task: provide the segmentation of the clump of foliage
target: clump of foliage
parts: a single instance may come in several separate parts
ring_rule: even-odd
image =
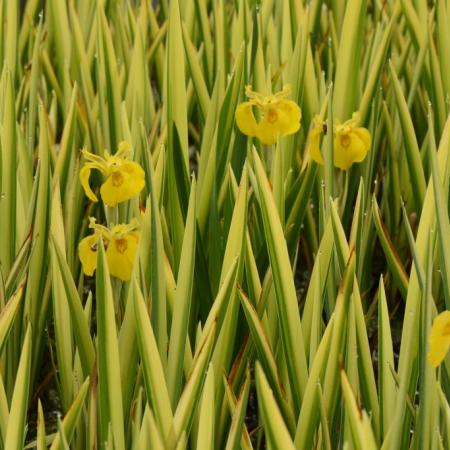
[[[1,0],[0,5],[0,237],[0,448],[7,449],[251,449],[442,449],[450,447],[450,327],[446,310],[450,310],[449,180],[450,168],[450,1],[301,0],[97,0],[30,0],[23,2]]]

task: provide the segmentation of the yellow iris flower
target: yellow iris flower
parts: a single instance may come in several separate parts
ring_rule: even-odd
[[[138,163],[125,159],[125,157],[130,151],[130,145],[126,142],[121,142],[115,155],[111,155],[105,149],[104,157],[99,156],[89,152],[84,148],[82,152],[86,162],[80,171],[80,180],[87,197],[93,202],[97,202],[98,199],[92,190],[89,184],[89,180],[92,168],[99,170],[106,179],[100,189],[101,196],[106,205],[112,206],[132,198],[138,194],[145,186],[145,176],[144,171]]]
[[[241,132],[251,137],[257,137],[264,144],[270,145],[276,143],[279,136],[292,134],[298,131],[300,127],[301,111],[298,105],[294,101],[285,99],[290,93],[290,87],[286,86],[283,90],[273,95],[265,96],[259,93],[252,91],[250,86],[246,86],[245,93],[250,100],[239,105],[236,111],[235,116],[237,125]],[[257,122],[253,111],[253,107],[257,107],[260,111],[262,116],[260,121]]]
[[[435,367],[439,366],[444,359],[450,347],[450,311],[444,311],[436,317],[431,328],[429,339],[429,347],[428,360],[431,366]]]
[[[371,136],[368,130],[365,128],[357,126],[360,120],[360,114],[357,112],[352,114],[352,118],[341,124],[338,122],[334,129],[334,165],[343,170],[348,170],[354,162],[360,162],[364,160],[370,148],[371,142]],[[323,165],[324,161],[320,149],[320,135],[323,131],[323,123],[317,116],[314,120],[313,126],[309,134],[307,148],[312,159],[316,162]]]
[[[130,280],[139,241],[138,223],[136,218],[129,224],[123,224],[115,225],[110,229],[102,225],[96,224],[96,219],[91,217],[89,227],[95,232],[81,240],[78,247],[80,260],[82,264],[83,272],[91,277],[96,269],[97,261],[97,248],[98,240],[102,239],[105,246],[108,265],[110,274],[124,281]]]

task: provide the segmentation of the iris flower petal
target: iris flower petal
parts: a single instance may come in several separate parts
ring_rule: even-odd
[[[92,276],[96,268],[97,260],[97,252],[96,247],[98,240],[99,236],[97,234],[93,234],[82,239],[79,244],[78,249],[79,253],[79,257],[82,264],[82,268],[84,273],[89,276]]]
[[[141,166],[135,162],[127,161],[112,172],[101,187],[100,191],[102,198],[106,205],[110,206],[114,206],[119,203],[135,197],[145,187],[145,174]]]
[[[279,127],[277,122],[269,122],[267,113],[261,120],[258,124],[257,131],[256,135],[260,141],[264,144],[269,145],[276,143],[279,135]]]
[[[436,367],[441,364],[450,348],[450,311],[445,311],[438,315],[435,319],[432,326],[429,337],[429,347],[428,360],[431,366]]]
[[[295,133],[300,129],[301,111],[298,105],[294,101],[290,100],[282,99],[277,105],[277,109],[279,113],[279,122],[278,120],[279,131],[281,135],[287,135]]]
[[[88,164],[85,164],[81,169],[79,175],[81,184],[84,190],[86,195],[91,201],[96,202],[98,201],[98,199],[92,190],[89,184],[89,181],[92,165]]]
[[[363,144],[363,145],[366,150],[364,154],[360,160],[356,160],[359,162],[362,161],[365,157],[371,145],[371,137],[370,133],[366,128],[358,127],[354,129],[354,133],[356,134]]]
[[[289,95],[290,89],[287,88],[276,94],[267,96],[254,92],[247,85],[246,90],[246,95],[252,100],[242,103],[237,107],[235,115],[237,125],[241,132],[251,137],[255,136],[264,144],[270,145],[275,143],[279,137],[297,132],[300,127],[301,111],[298,105],[294,101],[283,98]],[[253,110],[253,106],[257,107],[262,113],[262,119],[258,122],[256,121]]]
[[[351,133],[347,134],[343,134],[335,135],[334,142],[334,165],[339,168],[343,170],[347,170],[352,165],[353,161],[353,156],[352,145],[354,145]],[[344,139],[348,139],[350,143],[347,145],[343,145]]]
[[[347,170],[356,162],[360,162],[364,160],[371,146],[371,136],[369,131],[365,128],[357,126],[359,118],[359,113],[355,112],[351,119],[342,124],[337,120],[335,120],[333,148],[334,156],[334,165],[343,170]],[[307,144],[307,150],[312,160],[320,164],[325,164],[320,151],[320,135],[323,130],[323,123],[315,117],[313,126],[309,133]]]
[[[370,136],[368,131],[362,128],[358,128],[342,133],[336,133],[334,141],[334,163],[336,167],[344,170],[348,170],[354,162],[360,162],[365,159],[366,156],[369,149],[370,141]]]
[[[103,157],[89,152],[85,148],[82,152],[86,161],[80,172],[80,180],[87,197],[94,202],[98,201],[89,184],[89,178],[92,169],[99,170],[106,179],[100,189],[100,193],[105,203],[109,206],[114,206],[118,203],[128,200],[137,195],[145,186],[145,174],[142,168],[138,163],[126,160],[124,157],[130,151],[130,147],[128,143],[124,141],[119,144],[119,148],[115,155],[110,155],[106,149]]]
[[[92,276],[96,269],[97,259],[97,245],[98,239],[102,239],[105,243],[107,260],[110,274],[124,281],[130,280],[138,246],[139,234],[136,230],[138,226],[138,222],[135,218],[128,224],[119,224],[114,226],[110,229],[102,225],[95,223],[95,219],[90,218],[90,227],[95,231],[91,235],[86,237],[80,241],[78,248],[83,271],[87,276]]]
[[[235,114],[236,123],[238,127],[242,133],[251,137],[256,136],[257,124],[254,114],[252,109],[254,102],[244,102],[237,107]]]
[[[138,239],[138,235],[135,231],[127,234],[122,237],[112,239],[108,246],[106,253],[109,268],[111,275],[115,276],[123,281],[127,281],[131,279],[132,271],[137,251]]]
[[[318,123],[313,126],[310,131],[308,136],[307,147],[307,151],[312,159],[319,164],[323,165],[324,161],[321,153],[320,144],[320,137],[323,130],[322,123]]]

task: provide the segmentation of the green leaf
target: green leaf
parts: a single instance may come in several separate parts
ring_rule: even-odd
[[[393,89],[395,96],[401,126],[403,135],[405,154],[409,172],[411,185],[414,195],[414,202],[416,207],[418,211],[424,200],[426,185],[423,167],[421,161],[419,149],[413,123],[408,108],[406,101],[403,95],[400,82],[391,62],[389,65]]]
[[[316,353],[305,390],[305,395],[297,424],[295,439],[296,448],[310,448],[313,444],[315,426],[319,418],[319,411],[317,407],[317,383],[321,381],[323,385],[323,408],[330,417],[337,397],[336,387],[339,375],[339,355],[344,353],[344,335],[347,323],[347,317],[350,299],[353,291],[355,268],[355,253],[351,252],[344,276],[340,286],[335,308]]]
[[[252,339],[257,351],[259,362],[271,386],[284,421],[292,435],[295,430],[295,420],[291,409],[285,397],[283,390],[283,384],[279,374],[277,364],[275,358],[265,331],[256,311],[251,304],[249,300],[245,295],[242,290],[237,291],[249,326]]]
[[[431,313],[434,303],[432,293],[432,271],[433,273],[432,243],[434,240],[433,232],[430,232],[427,251],[425,284],[422,293],[421,306],[420,329],[419,334],[420,338],[419,359],[419,395],[420,401],[418,413],[416,417],[417,423],[417,431],[415,435],[419,444],[420,448],[433,448],[433,435],[439,426],[439,411],[437,394],[435,369],[429,364],[427,355],[429,349],[429,345],[428,341],[431,328]]]
[[[16,2],[9,2],[2,4],[6,18],[6,29],[2,35],[4,39],[3,44],[5,46],[2,60],[3,68],[7,67],[11,72],[13,78],[15,78],[16,68],[18,40],[18,28],[19,8],[19,4]]]
[[[70,62],[71,50],[71,34],[67,32],[69,29],[69,23],[67,11],[67,5],[64,1],[62,3],[57,0],[50,0],[47,9],[49,13],[49,18],[51,25],[51,34],[54,38],[54,42],[56,49],[56,61],[59,72],[61,75],[63,72],[64,66],[68,65],[68,59]]]
[[[255,149],[253,149],[254,167],[264,228],[271,265],[276,294],[277,308],[284,352],[286,360],[291,361],[288,365],[288,373],[294,406],[294,414],[298,414],[300,407],[300,402],[304,395],[307,379],[307,366],[304,342],[291,266],[284,235],[275,204],[262,163]]]
[[[17,165],[16,161],[17,157],[16,144],[16,122],[14,84],[13,75],[8,69],[4,69],[2,76],[3,106],[3,115],[0,130],[0,146],[1,150],[0,159],[1,175],[0,177],[1,185],[0,214],[2,218],[0,225],[0,232],[3,237],[4,241],[0,249],[0,259],[2,266],[2,270],[5,275],[9,273],[15,254],[16,229],[17,177]],[[14,16],[8,17],[8,27],[13,25],[14,20]],[[8,6],[9,13],[18,7]],[[8,44],[14,45],[8,39]]]
[[[136,332],[136,325],[134,309],[134,296],[136,295],[134,282],[129,287],[123,320],[121,325],[118,339],[120,362],[120,375],[122,386],[124,419],[126,424],[130,413],[131,406],[135,396],[136,382],[136,368],[138,364],[138,350]]]
[[[228,399],[233,405],[231,409],[232,420],[225,450],[236,450],[243,447],[239,447],[242,437],[243,429],[245,426],[244,421],[246,414],[247,404],[250,388],[250,373],[247,369],[245,380],[238,399],[234,399],[234,394],[226,379],[224,379],[224,383],[226,383],[226,391]]]
[[[345,405],[345,409],[349,418],[355,450],[376,450],[378,447],[374,437],[369,418],[366,412],[360,408],[356,401],[354,393],[353,393],[345,372],[341,369],[341,383]]]
[[[1,311],[0,318],[0,354],[1,354],[10,332],[21,303],[24,287],[22,284],[9,300]]]
[[[83,374],[87,377],[91,372],[94,364],[95,356],[95,352],[89,328],[89,324],[84,315],[81,301],[68,266],[63,254],[54,236],[50,234],[50,240],[51,258],[57,260],[58,267],[64,286],[66,296],[70,310],[71,319],[73,320],[73,328],[75,341],[77,345],[80,358],[83,369]]]
[[[429,154],[433,185],[436,215],[437,235],[439,244],[440,270],[444,287],[444,295],[447,308],[450,308],[450,244],[448,238],[450,235],[450,227],[448,205],[448,192],[446,193],[443,183],[450,178],[450,168],[448,164],[441,180],[436,154],[436,147],[434,135],[434,125],[432,119],[430,110],[429,115],[429,137],[430,147],[428,153]],[[442,139],[443,145],[448,145],[450,132],[450,119],[449,117]]]
[[[242,276],[244,257],[242,250],[245,243],[245,236],[247,216],[247,200],[248,186],[247,169],[244,167],[236,200],[234,207],[230,225],[223,259],[219,284],[219,293],[222,291],[231,269],[237,260],[237,265],[235,278],[231,281],[227,307],[220,319],[223,321],[214,351],[213,361],[216,372],[216,388],[221,389],[221,371],[228,372],[231,362],[233,348],[236,337],[239,307],[239,303],[236,293],[236,285],[240,280]]]
[[[143,371],[143,375],[147,396],[154,412],[156,421],[161,432],[163,438],[166,442],[171,435],[173,417],[170,405],[171,405],[170,399],[165,379],[164,370],[159,355],[158,349],[144,300],[137,281],[133,278],[132,282],[136,293],[134,297],[134,307],[136,322],[136,330]]]
[[[345,13],[342,25],[342,32],[340,37],[339,48],[337,56],[333,100],[333,112],[335,117],[341,121],[347,120],[356,109],[358,100],[357,98],[359,82],[358,76],[359,72],[360,57],[363,46],[364,38],[364,27],[366,15],[366,0],[347,0],[345,8]]]
[[[152,411],[147,404],[138,441],[136,449],[145,448],[150,448],[160,450],[165,450],[165,447],[159,431]]]
[[[63,432],[68,444],[69,444],[74,433],[81,414],[85,399],[89,388],[90,382],[89,378],[87,378],[81,387],[74,400],[61,423],[61,429]],[[60,434],[57,434],[51,445],[50,450],[58,450],[62,447]]]
[[[9,419],[9,406],[4,384],[3,378],[0,374],[0,438],[3,443],[5,440]]]
[[[100,112],[103,111],[102,124],[105,127],[104,134],[107,134],[109,129],[108,144],[109,148],[112,154],[117,150],[119,142],[122,140],[122,126],[120,118],[120,110],[121,98],[119,97],[121,90],[119,82],[118,65],[111,33],[103,7],[98,3],[97,10],[97,51],[99,52],[98,59],[98,73],[100,85],[99,88],[99,100],[101,104]]]
[[[214,430],[215,426],[214,422],[215,414],[214,383],[214,373],[213,364],[210,363],[207,373],[203,389],[202,396],[199,406],[199,424],[197,436],[197,449],[212,450],[214,449]]]
[[[47,450],[46,438],[45,423],[44,413],[42,407],[42,405],[40,399],[38,399],[38,413],[37,426],[37,430],[36,449],[39,450]]]
[[[372,213],[376,230],[388,264],[397,285],[401,292],[403,298],[406,298],[407,294],[409,281],[407,275],[399,257],[395,247],[380,217],[380,211],[375,197],[372,198]]]
[[[437,28],[439,64],[446,95],[449,95],[450,91],[450,60],[444,56],[450,54],[450,37],[448,33],[448,25],[450,17],[449,11],[450,9],[450,5],[443,0],[439,0],[437,3],[437,9],[435,13],[437,24]]]
[[[401,431],[405,424],[407,415],[406,406],[408,391],[412,385],[415,392],[415,384],[417,380],[417,374],[415,366],[419,343],[417,338],[419,331],[419,315],[421,296],[421,290],[418,272],[413,264],[409,281],[403,324],[398,371],[398,375],[400,382],[393,422],[392,422],[387,436],[383,444],[383,449],[397,449],[403,437]],[[416,237],[417,260],[420,267],[425,267],[428,238],[430,231],[434,224],[436,219],[434,192],[432,185],[433,180],[429,180]],[[449,157],[450,121],[447,122],[438,150],[438,166],[442,176],[449,166]]]
[[[363,124],[367,123],[371,105],[375,96],[375,92],[380,80],[380,75],[384,66],[388,47],[391,41],[392,33],[392,29],[396,20],[397,20],[399,9],[394,9],[394,14],[384,30],[382,39],[379,44],[373,59],[370,65],[370,72],[365,83],[365,88],[360,103],[359,109],[361,116],[361,123]]]
[[[25,439],[25,433],[26,415],[28,407],[28,399],[30,387],[29,377],[30,377],[32,349],[32,340],[31,325],[28,325],[24,340],[14,386],[13,396],[11,402],[10,414],[4,444],[4,448],[9,450],[22,450]]]
[[[210,100],[209,95],[203,74],[199,62],[198,53],[190,39],[185,26],[182,27],[184,46],[188,64],[195,92],[197,96],[200,110],[203,120],[207,117],[210,104]]]
[[[112,427],[114,446],[117,450],[125,449],[123,406],[120,372],[120,365],[113,294],[106,257],[102,240],[98,244],[96,278],[97,320],[99,373],[100,397],[100,438],[106,440],[108,433],[108,427]]]
[[[195,179],[192,179],[191,190],[185,230],[180,260],[180,268],[183,268],[179,272],[175,297],[175,301],[173,306],[172,325],[170,336],[167,369],[167,380],[172,409],[177,405],[182,385],[183,365],[182,366],[185,349],[186,340],[188,337],[188,326],[190,313],[195,261],[196,229],[196,186]]]
[[[202,389],[214,342],[215,328],[215,324],[213,324],[206,335],[204,335],[199,347],[194,357],[192,368],[177,406],[173,422],[176,436],[181,439],[183,433],[189,434],[189,432],[197,406],[200,400]]]
[[[72,156],[72,150],[74,142],[75,125],[77,116],[75,107],[78,99],[78,89],[76,83],[73,88],[68,110],[66,116],[63,132],[61,139],[60,148],[54,172],[54,184],[59,183],[61,187],[61,192],[65,192],[65,189],[69,181],[68,176],[69,167]]]
[[[64,285],[56,258],[51,258],[50,264],[52,276],[53,312],[54,320],[56,349],[60,387],[61,402],[63,406],[63,410],[67,411],[72,401],[73,389],[73,372],[72,329],[70,313],[70,309],[66,298]],[[51,218],[51,231],[60,248],[64,250],[66,247],[60,195],[59,184],[56,184],[53,194]]]
[[[167,39],[167,48],[166,75],[167,115],[168,137],[168,145],[169,153],[176,151],[181,152],[181,162],[184,163],[186,172],[188,172],[188,135],[187,112],[187,104],[185,78],[185,64],[181,22],[179,4],[178,0],[174,0],[170,2],[170,8],[169,25]],[[174,138],[175,130],[178,130],[180,149],[174,149]]]
[[[259,408],[264,426],[266,438],[271,448],[284,449],[288,450],[290,449],[294,450],[296,447],[293,443],[273,395],[271,388],[259,363],[257,363],[255,371],[256,373],[256,387],[259,401],[258,402]]]
[[[378,294],[378,340],[379,356],[378,373],[380,412],[381,416],[380,420],[381,424],[381,437],[384,438],[389,426],[392,421],[395,408],[396,394],[396,390],[395,381],[392,372],[395,366],[394,361],[393,346],[387,301],[384,286],[383,279],[381,276],[380,280]]]

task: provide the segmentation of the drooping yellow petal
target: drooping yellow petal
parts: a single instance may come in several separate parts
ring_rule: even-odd
[[[96,268],[97,260],[97,244],[99,236],[96,233],[86,237],[81,240],[78,247],[80,261],[81,261],[84,274],[92,276]]]
[[[446,338],[447,339],[442,338],[431,344],[430,342],[430,350],[428,354],[428,360],[430,365],[435,368],[441,364],[445,358],[449,350],[450,344],[450,339]]]
[[[347,171],[354,162],[361,162],[366,157],[370,144],[370,135],[367,129],[361,128],[355,128],[348,131],[339,132],[335,133],[334,142],[334,163],[336,167]]]
[[[323,156],[322,158],[320,147],[320,136],[323,129],[321,124],[315,124],[309,133],[308,137],[306,150],[309,154],[312,160],[313,160],[319,164],[323,165],[324,163]]]
[[[276,113],[275,109],[267,112],[258,124],[257,129],[256,135],[260,141],[264,144],[269,145],[276,143],[279,135],[280,135],[278,119],[273,118]]]
[[[366,151],[364,155],[361,160],[355,160],[358,162],[362,161],[365,157],[367,153],[367,152],[370,148],[371,144],[371,136],[369,131],[365,128],[361,127],[358,127],[354,129],[354,133],[356,134],[363,144],[366,149]]]
[[[84,190],[86,195],[91,201],[96,202],[98,201],[98,199],[92,190],[89,184],[89,180],[92,166],[91,164],[85,164],[81,169],[79,175],[81,184]]]
[[[121,237],[113,238],[109,243],[106,253],[110,274],[124,281],[130,280],[137,250],[138,240],[139,236],[137,232],[131,232]]]
[[[276,108],[279,116],[278,121],[279,133],[284,136],[295,133],[300,129],[301,112],[300,108],[294,101],[290,100],[283,99],[276,103]]]
[[[284,100],[284,99],[274,103],[270,103],[264,106],[263,111],[263,117],[259,123],[258,123],[256,136],[265,144],[269,145],[275,143],[280,135],[281,136],[295,133],[300,127],[301,111],[297,104],[291,100]]]
[[[432,326],[429,337],[429,347],[428,360],[431,366],[436,367],[443,361],[450,347],[450,311],[445,311],[438,315],[435,319]]]
[[[235,114],[236,123],[240,131],[244,134],[251,137],[256,136],[257,127],[257,123],[252,109],[253,105],[253,102],[244,102],[237,107]]]
[[[110,206],[114,206],[119,203],[130,199],[138,195],[145,185],[145,175],[144,171],[140,165],[131,161],[126,161],[115,169],[113,169],[111,173],[101,187],[100,191],[102,198],[106,205]]]

